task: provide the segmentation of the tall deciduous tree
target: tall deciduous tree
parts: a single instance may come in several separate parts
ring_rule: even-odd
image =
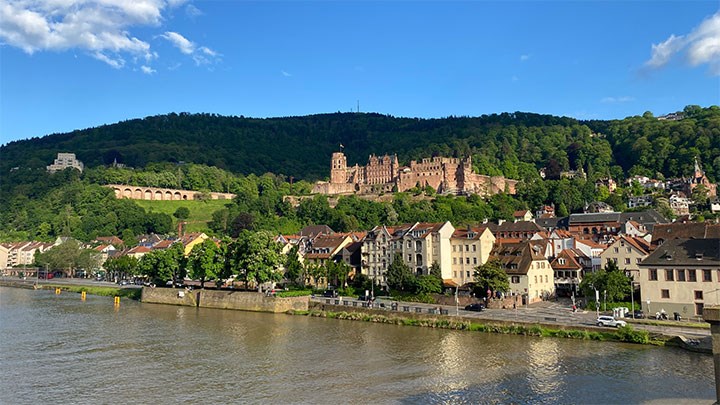
[[[266,231],[254,232],[244,230],[230,246],[233,270],[245,284],[246,289],[251,281],[257,285],[271,281],[278,281],[282,278],[282,274],[279,270],[283,260],[280,251],[280,245],[273,240],[272,234]]]
[[[139,274],[139,260],[132,256],[123,255],[118,257],[108,258],[103,266],[108,271],[110,275],[109,279],[121,279],[130,276]]]
[[[80,268],[89,270],[97,268],[100,263],[100,258],[98,253],[89,249],[83,249],[78,241],[73,239],[69,239],[61,244],[35,256],[35,260],[37,265],[53,270],[64,270],[70,277],[74,276],[75,270]]]
[[[303,264],[299,261],[298,250],[299,250],[297,246],[295,246],[287,253],[285,261],[285,278],[293,285],[304,286],[304,276],[305,270]]]
[[[188,267],[190,271],[190,277],[199,280],[201,284],[201,288],[204,288],[204,283],[209,280],[217,280],[220,276],[224,267],[224,257],[218,245],[211,239],[206,239],[201,244],[194,245],[188,257]]]
[[[394,255],[393,262],[388,267],[386,274],[387,278],[387,285],[392,289],[403,291],[409,291],[414,288],[415,278],[409,266],[403,262],[402,256],[399,252]]]
[[[509,282],[507,274],[498,260],[490,260],[482,265],[475,268],[474,277],[476,284],[477,295],[486,295],[487,290],[504,292],[509,290]]]

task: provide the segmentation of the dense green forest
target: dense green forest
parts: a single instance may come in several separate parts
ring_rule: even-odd
[[[0,240],[38,239],[47,240],[63,234],[87,241],[97,236],[118,235],[126,239],[145,232],[169,233],[175,230],[171,215],[147,211],[131,200],[116,200],[111,190],[100,185],[114,183],[235,193],[238,197],[213,213],[208,229],[217,236],[237,236],[244,230],[269,230],[276,233],[292,233],[309,224],[327,224],[337,231],[366,230],[376,225],[421,221],[450,221],[457,226],[496,219],[510,219],[516,209],[534,209],[543,204],[554,204],[559,216],[581,211],[589,201],[604,201],[618,210],[626,210],[627,195],[644,193],[637,185],[626,186],[622,180],[637,173],[657,178],[689,175],[696,156],[713,182],[720,173],[720,107],[687,106],[680,121],[659,120],[650,114],[613,121],[577,121],[572,119],[525,113],[423,120],[368,114],[334,114],[268,119],[256,119],[198,114],[172,114],[141,119],[85,130],[13,142],[0,148]],[[325,196],[306,198],[295,208],[283,199],[288,195],[309,195],[312,180],[329,176],[329,156],[342,142],[350,163],[365,163],[368,154],[397,153],[402,163],[431,155],[472,156],[476,171],[486,174],[500,174],[521,180],[516,197],[502,194],[483,199],[477,196],[437,196],[431,188],[393,195],[389,202],[373,202],[354,197],[341,197],[333,209]],[[87,166],[83,173],[70,169],[50,175],[45,171],[58,152],[74,152]],[[615,194],[595,185],[596,178],[611,176],[622,186]],[[588,173],[588,179],[559,179],[560,171],[581,168]],[[670,216],[667,200],[658,195],[655,208]],[[697,212],[702,214],[708,199],[696,194]],[[542,181],[537,171],[544,167],[548,178]],[[109,166],[115,161],[128,165],[127,169]]]
[[[508,177],[524,180],[536,176],[538,168],[547,167],[552,178],[560,170],[584,168],[591,177],[609,175],[620,180],[629,174],[647,173],[653,175],[658,172],[669,178],[690,174],[694,156],[699,156],[709,177],[715,180],[720,172],[720,107],[687,106],[680,121],[659,120],[650,114],[613,121],[579,121],[569,118],[518,112],[468,117],[450,117],[439,119],[400,118],[372,113],[342,113],[262,119],[204,114],[174,113],[15,142],[0,147],[0,173],[6,174],[13,167],[39,168],[50,164],[59,151],[72,152],[89,167],[108,165],[114,161],[138,168],[161,162],[190,162],[224,169],[234,173],[259,175],[268,172],[311,181],[328,177],[330,155],[343,143],[350,164],[365,164],[369,154],[397,153],[403,165],[410,160],[436,155],[473,157],[477,171],[483,174],[503,174]]]

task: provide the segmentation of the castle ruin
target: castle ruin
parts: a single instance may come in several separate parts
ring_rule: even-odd
[[[441,157],[425,158],[419,162],[412,160],[408,166],[400,166],[396,155],[379,157],[371,155],[366,166],[347,166],[347,159],[343,152],[332,153],[330,178],[330,182],[317,182],[313,189],[313,193],[333,195],[340,194],[371,194],[407,191],[417,186],[423,188],[429,186],[443,194],[475,194],[487,196],[504,192],[515,195],[517,181],[508,179],[502,176],[492,176],[480,175],[473,172],[471,158],[453,158]]]

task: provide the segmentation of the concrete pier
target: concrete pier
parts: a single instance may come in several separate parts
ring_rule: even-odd
[[[712,351],[714,363],[715,382],[716,394],[716,404],[720,403],[720,306],[714,306],[712,307],[705,307],[703,310],[703,317],[706,322],[710,323],[711,327],[712,345]]]

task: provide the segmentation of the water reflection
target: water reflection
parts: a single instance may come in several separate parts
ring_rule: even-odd
[[[99,403],[118,402],[173,403],[190,401],[204,403],[480,403],[637,403],[658,398],[689,398],[710,401],[714,396],[712,357],[674,350],[630,345],[473,333],[304,317],[145,304],[125,300],[115,309],[111,298],[91,297],[82,303],[77,295],[0,288],[0,403]]]

